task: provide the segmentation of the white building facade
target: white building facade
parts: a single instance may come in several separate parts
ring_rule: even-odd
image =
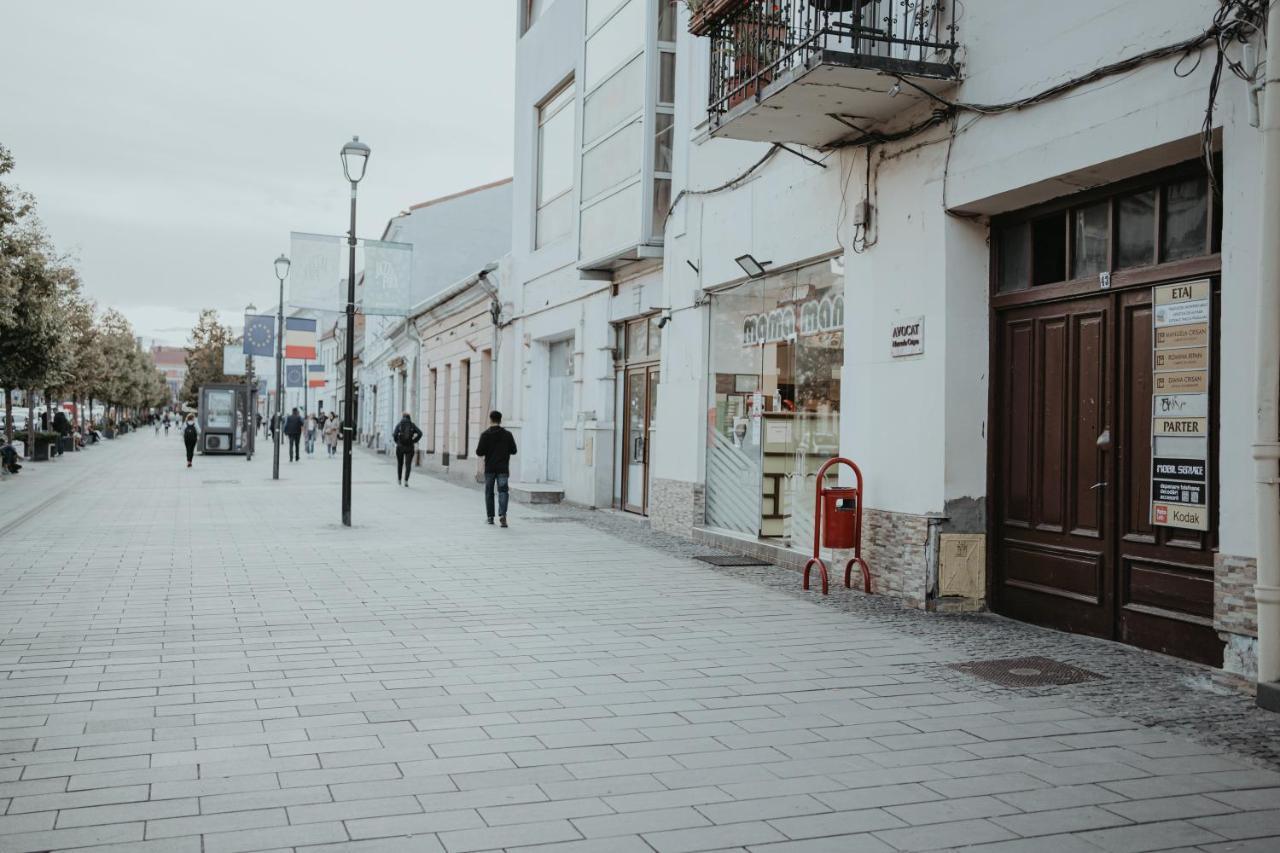
[[[563,0],[520,4],[512,270],[501,292],[503,346],[514,355],[497,363],[498,400],[521,439],[520,479],[558,487],[569,501],[648,514],[655,528],[800,568],[813,548],[818,467],[836,456],[853,460],[863,473],[863,547],[874,591],[932,609],[981,609],[1197,660],[1247,680],[1257,675],[1257,616],[1252,423],[1261,167],[1256,81],[1262,46],[1261,0],[1043,3],[906,0]]]

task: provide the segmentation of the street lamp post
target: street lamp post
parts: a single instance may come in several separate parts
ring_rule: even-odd
[[[342,496],[342,524],[351,527],[352,460],[354,426],[354,350],[356,285],[355,281],[356,221],[357,185],[364,176],[371,150],[355,136],[344,145],[340,154],[345,175],[351,187],[349,245],[349,268],[346,313],[343,444]]]
[[[247,437],[246,456],[247,461],[252,461],[256,438],[256,414],[257,410],[255,398],[256,388],[256,380],[254,376],[254,355],[246,355],[247,399],[246,428]],[[247,340],[248,317],[257,312],[256,305],[250,303],[245,309],[246,320],[245,325],[246,342]]]
[[[283,351],[284,329],[283,306],[284,282],[289,272],[290,260],[282,254],[274,261],[275,271],[279,284],[278,319],[276,333],[277,352],[276,357],[276,411],[273,423],[274,445],[273,479],[279,480],[279,469],[281,436],[283,420],[282,411],[283,389]]]

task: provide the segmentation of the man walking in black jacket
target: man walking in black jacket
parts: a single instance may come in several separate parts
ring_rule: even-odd
[[[290,416],[285,421],[283,430],[288,439],[289,445],[289,462],[298,461],[300,457],[300,440],[303,429],[303,420],[299,413],[299,409],[294,407]]]
[[[392,438],[396,448],[397,468],[397,478],[398,484],[402,482],[405,487],[409,487],[409,478],[417,443],[423,435],[420,429],[412,422],[410,413],[406,411],[393,431]]]
[[[517,446],[512,434],[501,426],[502,414],[498,410],[490,413],[491,426],[481,435],[476,451],[477,455],[485,458],[485,499],[488,525],[494,524],[495,508],[495,485],[498,498],[498,511],[501,527],[508,528],[507,515],[509,496],[509,458],[517,453]]]

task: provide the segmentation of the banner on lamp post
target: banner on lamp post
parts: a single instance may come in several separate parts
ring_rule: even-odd
[[[364,244],[364,279],[360,298],[361,312],[366,315],[405,316],[417,301],[412,280],[413,244],[366,240]]]
[[[242,346],[235,344],[223,346],[223,374],[229,376],[246,376],[246,358]]]
[[[304,308],[334,312],[341,311],[346,302],[341,292],[341,246],[343,238],[336,236],[291,232],[291,263],[289,275],[289,304],[295,308]]]

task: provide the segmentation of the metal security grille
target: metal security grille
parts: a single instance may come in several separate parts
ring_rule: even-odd
[[[1092,680],[1103,680],[1104,676],[1048,658],[1035,656],[1028,657],[979,661],[948,665],[953,669],[990,682],[1010,687],[1038,687],[1074,684]]]

